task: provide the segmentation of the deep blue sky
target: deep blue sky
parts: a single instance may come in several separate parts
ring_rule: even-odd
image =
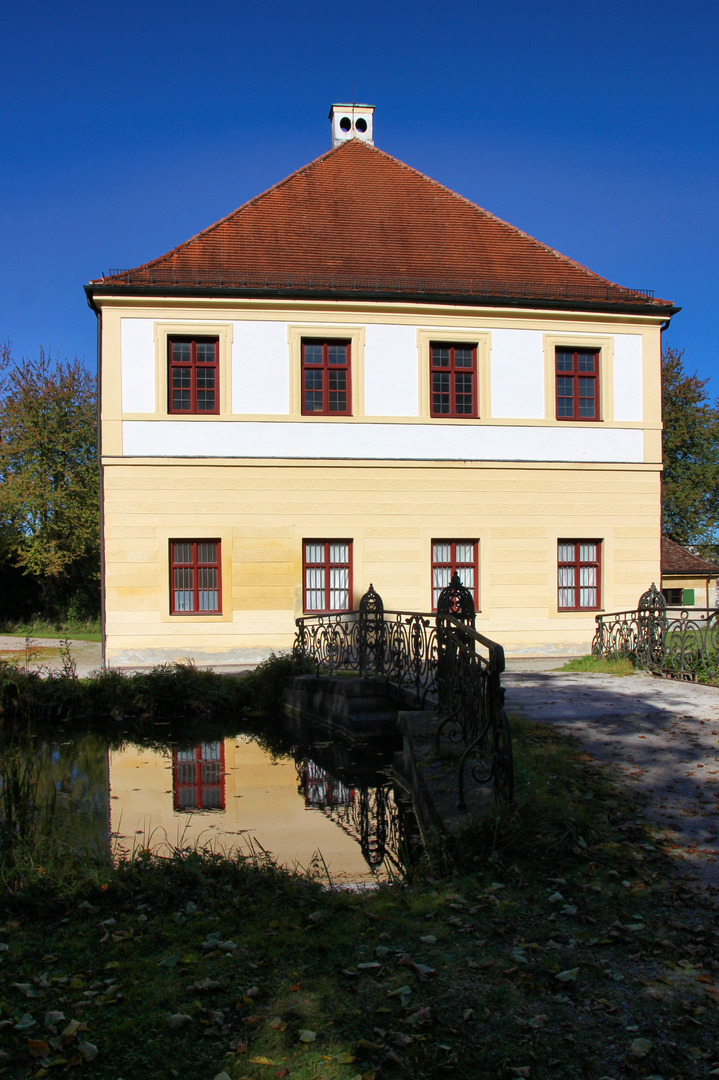
[[[628,287],[648,288],[683,307],[664,336],[668,344],[686,350],[685,365],[710,379],[711,396],[719,395],[719,197],[718,3],[698,0],[683,7],[672,2],[481,2],[301,3],[124,1],[120,4],[28,2],[2,5],[0,94],[0,341],[9,339],[16,354],[36,354],[40,345],[95,366],[95,320],[85,302],[82,284],[112,268],[131,267],[166,252],[330,147],[329,104],[355,99],[375,104],[375,143],[382,148],[608,278]]]

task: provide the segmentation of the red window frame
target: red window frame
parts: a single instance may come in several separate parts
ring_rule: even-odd
[[[219,415],[219,338],[211,337],[190,337],[174,336],[168,339],[168,413],[176,415]],[[212,361],[198,359],[198,343],[203,346],[214,345],[214,357]],[[184,407],[176,403],[175,391],[189,393],[189,407]],[[211,390],[213,391],[213,408],[206,408],[202,396]],[[189,357],[180,359],[177,347],[190,345]],[[213,372],[212,387],[206,387],[204,383],[208,372]],[[181,378],[184,385],[173,386],[176,377]]]
[[[468,587],[474,600],[475,610],[479,612],[479,592],[478,563],[479,541],[466,539],[462,540],[432,539],[431,544],[431,565],[432,611],[437,611],[437,601],[439,594],[449,583],[455,571],[459,573],[464,585],[467,574],[462,574],[462,570],[471,570],[474,584]],[[464,558],[457,560],[457,546],[472,546],[471,559]],[[440,545],[450,549],[448,558],[439,558],[435,548]],[[460,555],[466,554],[460,551]]]
[[[195,616],[222,614],[221,542],[217,537],[199,540],[181,539],[170,539],[169,544],[170,588],[170,613],[174,615],[188,615]],[[201,594],[216,593],[217,606],[213,608],[201,607],[206,601]],[[203,580],[203,571],[216,571],[215,585]],[[212,560],[206,557],[209,553],[202,549],[215,544],[215,556]],[[189,558],[181,558],[185,553],[178,550],[180,545],[190,547]],[[183,606],[191,599],[191,607]],[[178,604],[179,596],[184,597]]]
[[[324,614],[351,610],[353,595],[353,559],[352,540],[344,539],[325,540],[321,539],[303,539],[303,609],[306,614]],[[347,570],[347,585],[332,586],[332,570]],[[346,606],[331,606],[332,594],[346,591]],[[347,560],[339,559],[337,551],[332,551],[338,546],[347,546]],[[320,591],[324,593],[322,606],[317,605],[317,595]]]
[[[477,345],[453,344],[433,341],[430,345],[430,416],[438,418],[462,418],[467,419],[478,418],[477,368]],[[459,409],[460,398],[466,398],[468,392],[463,387],[465,377],[470,375],[471,393],[470,409]],[[457,350],[466,352],[471,350],[471,366],[457,365]],[[437,397],[440,393],[449,395],[448,410],[439,410]],[[447,375],[447,390],[439,389],[438,379],[440,375]],[[439,363],[439,350],[449,351],[447,363]]]
[[[175,811],[214,810],[225,810],[225,760],[224,739],[200,745],[188,752],[173,750],[173,803]],[[194,802],[181,801],[180,796],[183,791],[194,791]],[[217,794],[217,800],[211,797]]]
[[[559,611],[582,611],[599,610],[601,606],[601,571],[602,541],[598,539],[559,539],[557,547],[557,602]],[[582,593],[592,589],[596,590],[595,603],[582,603]],[[582,580],[582,570],[594,570],[594,584]],[[596,550],[594,559],[581,549],[594,546]],[[573,590],[573,603],[567,602],[569,590]],[[571,549],[571,554],[565,549]]]
[[[325,415],[338,416],[352,416],[351,385],[351,341],[343,339],[302,339],[302,415],[317,416]],[[342,346],[345,350],[345,361],[338,364],[334,349]],[[333,376],[344,375],[344,388],[337,385],[333,386]],[[345,407],[339,409],[337,395],[345,394]],[[321,349],[321,357],[318,361],[314,354],[310,359],[309,348],[314,350]],[[312,407],[316,403],[321,403],[321,408]]]
[[[558,420],[595,422],[600,420],[599,350],[593,349],[570,348],[557,346],[555,350],[555,413]],[[593,400],[593,415],[581,415],[588,408],[581,403]],[[592,358],[592,370],[585,369],[588,357]],[[591,385],[592,395],[587,395],[586,391]]]

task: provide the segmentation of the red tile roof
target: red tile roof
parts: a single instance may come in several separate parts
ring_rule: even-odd
[[[678,576],[687,575],[710,578],[719,576],[719,565],[713,564],[693,554],[667,537],[663,535],[661,549],[661,560],[662,574],[670,576],[674,575]]]
[[[652,299],[651,293],[621,288],[543,244],[373,146],[355,139],[342,143],[167,254],[131,271],[114,271],[91,285],[161,286],[345,291],[461,294],[522,299],[606,302],[672,308],[671,302]]]

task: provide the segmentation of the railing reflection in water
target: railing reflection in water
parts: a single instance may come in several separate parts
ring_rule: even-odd
[[[699,677],[714,681],[719,680],[719,610],[715,608],[668,608],[660,591],[653,585],[642,595],[635,610],[596,615],[596,629],[592,645],[592,655],[608,659],[628,658],[638,667],[660,675],[694,681]]]
[[[503,647],[474,630],[475,613],[473,598],[455,573],[449,586],[440,593],[436,614],[385,610],[381,598],[372,585],[361,600],[358,611],[298,618],[293,653],[303,670],[321,677],[343,672],[356,672],[360,676],[383,679],[393,685],[408,705],[437,712],[436,741],[439,750],[442,737],[461,748],[457,774],[458,808],[465,809],[464,786],[466,770],[476,783],[493,783],[497,799],[510,802],[513,792],[513,771],[511,741],[500,678],[505,666]]]
[[[306,808],[321,812],[358,843],[366,863],[373,871],[386,865],[398,874],[403,874],[421,843],[414,817],[406,799],[389,780],[372,785],[362,784],[347,785],[311,759],[305,758],[297,762],[298,792],[304,795]]]

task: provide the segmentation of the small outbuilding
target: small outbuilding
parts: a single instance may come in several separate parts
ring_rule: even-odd
[[[666,536],[662,536],[662,561],[661,587],[664,598],[668,606],[695,607],[717,607],[717,578],[719,578],[719,565],[707,561],[695,555]]]

